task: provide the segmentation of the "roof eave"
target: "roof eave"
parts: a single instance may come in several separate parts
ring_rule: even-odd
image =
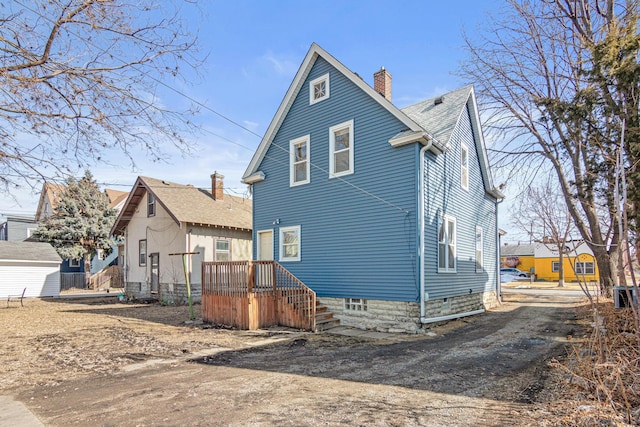
[[[499,190],[495,188],[492,189],[486,192],[495,198],[498,199],[504,199],[505,197],[505,195]]]
[[[242,182],[246,184],[253,184],[257,182],[263,181],[265,178],[265,174],[261,171],[256,171],[256,172],[249,176],[242,178]]]
[[[395,136],[391,138],[388,142],[392,147],[396,148],[418,142],[426,146],[431,141],[430,151],[431,151],[435,154],[440,154],[444,152],[444,148],[443,148],[441,143],[430,134],[427,132],[422,131],[418,131],[410,134],[399,136]]]

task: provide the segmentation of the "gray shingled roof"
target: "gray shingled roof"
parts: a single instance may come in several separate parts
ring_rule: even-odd
[[[466,86],[440,96],[431,98],[403,108],[400,110],[434,136],[439,142],[445,145],[447,144],[462,112],[472,90],[472,86]],[[442,103],[436,104],[435,99],[442,98]]]
[[[516,245],[504,245],[500,247],[500,256],[533,256],[535,252],[535,245],[531,244],[518,244]]]
[[[225,194],[222,200],[214,200],[210,191],[197,188],[191,185],[184,185],[158,179],[140,176],[136,182],[125,205],[112,229],[112,234],[121,234],[131,218],[135,209],[141,201],[146,189],[151,192],[177,223],[189,223],[248,230],[252,230],[252,200]]]
[[[49,243],[37,242],[5,241],[0,241],[0,260],[30,261],[53,262],[61,262],[62,260],[53,247]]]

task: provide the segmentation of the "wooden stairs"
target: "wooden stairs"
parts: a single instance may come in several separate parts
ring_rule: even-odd
[[[328,310],[328,307],[322,304],[316,299],[316,332],[325,331],[340,326],[340,320],[334,317],[332,312]]]

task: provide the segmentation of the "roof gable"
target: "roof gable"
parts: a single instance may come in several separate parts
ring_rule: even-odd
[[[460,123],[461,116],[468,111],[482,176],[486,192],[497,198],[504,198],[503,194],[494,187],[478,111],[477,103],[473,86],[469,85],[442,95],[409,106],[402,109],[408,116],[431,132],[437,140],[448,147],[455,129]]]
[[[191,185],[185,185],[147,177],[138,177],[111,230],[112,235],[121,235],[129,223],[136,209],[143,201],[144,195],[148,192],[154,195],[156,202],[163,207],[178,226],[187,223],[245,230],[252,230],[252,200],[226,194],[222,200],[215,200],[209,191],[197,188]]]
[[[51,207],[52,211],[55,211],[56,206],[60,197],[60,195],[65,188],[65,186],[61,184],[55,184],[47,182],[44,182],[40,196],[35,218],[37,222],[46,219],[44,216],[46,212],[45,211],[47,204]]]
[[[385,98],[379,94],[361,78],[349,69],[314,42],[306,55],[265,134],[243,176],[243,181],[247,183],[255,182],[251,175],[259,173],[258,169],[268,149],[304,84],[313,66],[320,56],[334,68],[404,124],[410,133],[426,134],[428,131],[409,117]]]

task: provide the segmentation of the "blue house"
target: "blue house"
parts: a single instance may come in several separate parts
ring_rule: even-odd
[[[254,254],[255,259],[274,259],[316,292],[318,298],[344,324],[369,329],[417,332],[427,323],[479,313],[498,303],[499,270],[497,210],[503,195],[493,185],[479,120],[474,88],[470,86],[400,109],[391,103],[391,75],[383,68],[374,74],[374,88],[315,43],[308,52],[243,177],[243,181],[252,186]]]

